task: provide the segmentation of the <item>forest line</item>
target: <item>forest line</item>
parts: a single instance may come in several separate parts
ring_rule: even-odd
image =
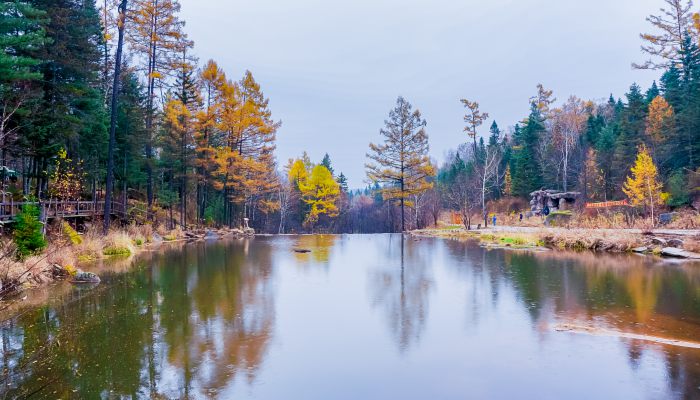
[[[558,103],[554,93],[540,84],[530,100],[530,114],[504,130],[494,120],[485,136],[482,131],[490,117],[475,100],[461,99],[465,109],[464,143],[441,165],[430,159],[426,118],[405,98],[399,97],[378,135],[373,135],[366,157],[368,187],[351,191],[344,174],[334,170],[330,155],[315,163],[305,154],[283,163],[275,157],[276,139],[282,122],[275,119],[263,90],[250,71],[234,80],[213,60],[201,63],[194,53],[194,44],[187,35],[178,0],[83,1],[31,0],[0,2],[0,45],[0,162],[4,195],[20,200],[73,200],[114,199],[152,211],[154,220],[172,227],[241,226],[247,222],[259,232],[278,233],[321,232],[344,233],[396,232],[437,225],[442,211],[459,211],[465,224],[494,212],[525,212],[530,192],[543,188],[581,192],[586,202],[628,199],[643,212],[692,205],[698,194],[700,167],[700,17],[690,1],[665,0],[666,10],[648,18],[654,33],[640,35],[649,60],[634,67],[660,70],[660,79],[645,90],[634,83],[623,97],[598,102],[571,97]]]

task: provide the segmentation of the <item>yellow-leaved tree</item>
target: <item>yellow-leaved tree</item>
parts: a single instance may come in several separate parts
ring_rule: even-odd
[[[313,231],[313,226],[319,219],[322,214],[332,218],[338,216],[337,202],[340,195],[340,186],[326,167],[322,165],[316,165],[313,169],[309,178],[305,185],[303,190],[305,203],[311,206],[305,222]]]
[[[308,226],[312,231],[314,226],[322,215],[333,218],[338,216],[339,212],[337,202],[340,196],[340,186],[328,168],[322,165],[316,165],[314,166],[302,159],[297,159],[289,166],[288,176],[289,181],[296,189],[300,198],[308,207],[307,209],[299,208],[300,213],[305,213],[304,224]]]
[[[635,163],[631,169],[632,176],[628,176],[626,181],[623,186],[623,190],[630,200],[633,205],[637,206],[641,205],[650,209],[652,220],[652,227],[655,220],[654,207],[662,203],[662,195],[661,190],[663,186],[658,179],[658,171],[648,150],[645,145],[640,145]]]
[[[652,156],[658,160],[663,155],[658,153],[660,146],[670,137],[672,137],[675,130],[675,115],[672,107],[662,96],[658,96],[653,99],[649,105],[646,127],[645,131],[652,145]]]

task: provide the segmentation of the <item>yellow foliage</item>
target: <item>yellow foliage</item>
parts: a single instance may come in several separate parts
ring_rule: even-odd
[[[66,221],[62,221],[62,227],[63,231],[73,245],[78,245],[82,243],[82,239],[78,233],[78,232],[73,229]]]
[[[661,96],[658,96],[653,99],[649,106],[649,110],[647,120],[646,134],[650,137],[653,143],[657,145],[665,141],[668,135],[673,128],[674,114],[672,106]]]
[[[627,195],[633,205],[649,207],[651,211],[652,221],[654,217],[654,206],[662,204],[661,191],[663,185],[658,179],[658,171],[646,146],[642,145],[639,150],[635,164],[631,169],[632,176],[628,176],[623,188],[624,193]]]
[[[306,217],[305,224],[312,226],[318,221],[321,215],[326,215],[329,217],[337,217],[339,212],[337,204],[340,194],[340,186],[331,173],[325,166],[321,165],[313,166],[311,172],[308,171],[309,165],[302,159],[298,159],[291,164],[288,173],[289,182],[294,185],[301,195],[302,200],[311,207]]]

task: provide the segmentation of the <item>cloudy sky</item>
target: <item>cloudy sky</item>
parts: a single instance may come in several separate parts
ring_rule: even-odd
[[[354,188],[365,186],[364,162],[369,141],[380,141],[378,130],[400,94],[425,114],[433,157],[441,161],[447,151],[464,142],[462,97],[477,101],[505,129],[528,114],[528,100],[541,82],[561,101],[573,94],[586,99],[604,99],[611,93],[620,98],[634,81],[646,89],[660,73],[631,69],[631,62],[641,60],[639,32],[650,30],[645,17],[661,8],[663,0],[354,0],[350,1],[306,0],[182,0],[182,15],[201,62],[214,58],[236,80],[247,70],[251,70],[268,97],[274,117],[284,122],[278,134],[278,158],[281,163],[306,151],[317,162],[328,152],[337,171],[345,172]],[[486,133],[491,120],[481,128]]]

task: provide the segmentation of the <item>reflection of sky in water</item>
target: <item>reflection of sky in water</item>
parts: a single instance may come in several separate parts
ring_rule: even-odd
[[[409,398],[675,398],[700,398],[700,350],[587,334],[554,331],[553,327],[562,323],[687,340],[700,339],[700,269],[693,265],[662,265],[650,258],[580,254],[490,251],[455,241],[402,239],[400,235],[288,236],[192,245],[141,256],[129,274],[105,274],[102,286],[81,293],[67,286],[52,306],[29,311],[2,326],[3,367],[9,368],[10,396],[25,395],[49,382],[38,397],[106,397],[133,396],[143,398],[302,398],[306,399]],[[308,248],[312,253],[293,253],[294,248]]]

